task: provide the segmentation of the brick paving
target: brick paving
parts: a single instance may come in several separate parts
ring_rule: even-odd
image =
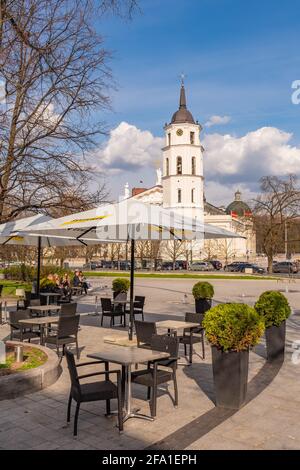
[[[64,357],[62,361],[62,374],[55,384],[39,392],[15,399],[0,401],[0,449],[141,449],[145,448],[178,449],[232,449],[300,449],[300,364],[293,364],[291,358],[293,341],[300,340],[300,317],[299,304],[300,280],[289,287],[294,291],[286,294],[294,310],[287,327],[287,349],[285,363],[279,371],[271,371],[265,361],[264,340],[250,355],[249,382],[249,402],[238,412],[230,413],[217,409],[214,405],[214,395],[211,364],[210,347],[206,346],[207,357],[204,362],[196,353],[193,366],[180,366],[178,372],[179,394],[179,407],[175,409],[166,391],[159,391],[157,417],[154,422],[132,419],[125,423],[124,433],[120,435],[116,427],[115,417],[108,418],[104,417],[105,402],[83,404],[79,419],[79,430],[77,439],[72,436],[72,425],[66,426],[66,408],[69,389],[69,378]],[[136,294],[146,294],[146,319],[155,320],[166,318],[176,318],[193,309],[190,293],[194,280],[141,279],[137,280]],[[104,338],[109,332],[109,328],[101,328],[99,316],[95,316],[95,295],[105,291],[98,287],[92,295],[80,298],[81,326],[79,341],[81,348],[81,361],[85,360],[87,354],[100,349]],[[216,298],[223,301],[233,300],[253,303],[259,294],[266,289],[287,288],[274,281],[242,281],[214,280]],[[149,414],[149,405],[145,398],[145,388],[133,385],[133,404],[141,408],[142,413]],[[8,336],[8,327],[4,324],[0,329],[0,338]],[[97,283],[110,286],[111,279],[103,279]],[[183,303],[184,293],[188,293],[187,304]],[[199,343],[195,350],[200,353]],[[172,384],[168,390],[173,393]]]

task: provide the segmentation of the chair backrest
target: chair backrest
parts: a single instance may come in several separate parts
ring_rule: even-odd
[[[40,306],[41,304],[41,300],[39,299],[31,299],[30,302],[30,306]]]
[[[145,296],[135,296],[134,301],[135,307],[143,309],[145,302]]]
[[[65,316],[61,316],[59,317],[57,334],[58,338],[62,338],[66,336],[68,336],[77,335],[79,326],[80,316],[78,315],[69,315]]]
[[[107,298],[100,298],[101,302],[102,312],[112,312],[112,306],[111,299]]]
[[[19,310],[11,312],[9,312],[9,321],[10,325],[16,328],[19,328],[19,320],[27,319],[31,317],[31,315],[30,310],[26,309],[22,309],[24,310]]]
[[[77,370],[73,353],[67,349],[65,349],[65,354],[67,362],[68,369],[69,371],[72,388],[77,390],[80,395],[80,386],[78,378]]]
[[[157,334],[156,323],[154,322],[140,321],[136,320],[135,322],[135,326],[137,341],[137,345],[140,346],[140,344],[145,344],[150,345],[151,343],[152,336]]]
[[[151,339],[151,349],[154,350],[159,351],[166,352],[170,354],[170,358],[178,358],[178,355],[179,343],[176,337],[172,336],[162,335],[153,335]]]
[[[113,295],[114,300],[118,300],[123,301],[127,300],[127,293],[125,292],[120,292],[118,293],[114,292]]]
[[[185,321],[195,323],[199,323],[199,326],[202,326],[202,322],[204,317],[204,314],[202,314],[191,312],[186,312],[185,317]]]
[[[71,315],[71,316],[76,314],[77,307],[77,303],[66,303],[61,305],[60,316],[66,316]]]

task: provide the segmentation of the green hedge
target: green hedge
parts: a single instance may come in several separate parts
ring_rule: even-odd
[[[198,282],[193,286],[192,293],[195,299],[195,300],[204,299],[209,299],[213,298],[214,294],[214,287],[210,283],[205,281],[203,282],[199,281],[201,282]]]
[[[277,291],[267,291],[262,293],[254,307],[264,321],[266,327],[274,326],[278,326],[289,317],[291,313],[291,309],[287,300],[285,296],[281,293]]]
[[[206,337],[210,343],[223,351],[243,351],[257,344],[264,331],[265,327],[264,322],[255,309],[245,304],[220,304],[206,312],[203,322],[203,326],[205,330]]]
[[[26,282],[30,282],[36,279],[37,273],[37,268],[27,265],[23,264],[21,265],[8,267],[3,270],[4,275],[5,279],[22,281]],[[73,272],[69,269],[63,269],[56,266],[41,266],[41,278],[46,278],[50,274],[57,274],[62,277],[65,273],[69,273],[71,280],[73,276]]]

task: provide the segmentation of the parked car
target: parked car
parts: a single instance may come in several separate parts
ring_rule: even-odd
[[[189,266],[188,267],[188,262],[185,260],[178,260],[177,263],[178,265],[180,270],[187,270]]]
[[[95,270],[100,268],[103,266],[98,262],[93,262],[92,260],[92,262],[84,264],[83,267],[84,270]]]
[[[219,270],[222,269],[222,263],[220,261],[216,260],[208,260],[208,262],[210,262],[214,268],[215,270]]]
[[[162,268],[160,269],[165,270],[171,271],[172,269],[173,271],[173,262],[169,262],[169,261],[167,262],[163,262],[162,264]],[[179,266],[178,262],[176,260],[175,265],[175,270],[179,270],[180,269]]]
[[[252,269],[253,273],[262,274],[263,274],[267,271],[264,268],[252,263],[244,262],[246,263],[239,263],[237,271],[240,272],[245,272],[247,268],[248,268]]]
[[[209,262],[193,262],[190,267],[190,270],[195,271],[210,271],[214,269],[212,264]]]
[[[290,261],[281,261],[283,262],[279,262],[273,265],[273,272],[276,273],[283,273],[294,274],[298,273],[299,269],[298,265],[294,262]]]
[[[235,261],[227,265],[224,265],[224,271],[233,272],[239,271],[238,270],[238,268],[241,263],[240,261]]]

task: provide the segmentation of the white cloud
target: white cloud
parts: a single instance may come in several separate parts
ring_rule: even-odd
[[[243,183],[227,184],[223,184],[217,181],[209,180],[205,184],[205,196],[207,201],[212,204],[218,207],[222,206],[226,206],[234,200],[234,194],[238,189],[242,194],[242,200],[249,203],[251,206],[251,202],[258,194],[250,189],[247,184]]]
[[[105,145],[96,152],[93,156],[93,161],[96,168],[100,171],[105,171],[111,174],[117,174],[124,170],[127,171],[135,171],[140,168],[145,167],[150,168],[154,166],[157,161],[161,159],[162,154],[161,149],[163,145],[164,139],[158,137],[154,137],[151,132],[141,130],[136,127],[125,122],[121,122],[117,127],[110,132],[109,138]]]
[[[230,122],[231,118],[230,116],[222,116],[214,115],[209,118],[209,120],[205,123],[205,127],[211,127],[217,125],[221,125],[226,124]]]
[[[264,127],[248,133],[244,136],[240,137],[233,136],[228,134],[224,135],[218,134],[207,134],[203,140],[203,145],[205,149],[204,157],[206,178],[220,181],[221,182],[237,182],[242,181],[252,183],[256,183],[260,177],[267,175],[286,175],[291,173],[300,174],[300,148],[290,144],[293,135],[292,134],[273,127]]]

